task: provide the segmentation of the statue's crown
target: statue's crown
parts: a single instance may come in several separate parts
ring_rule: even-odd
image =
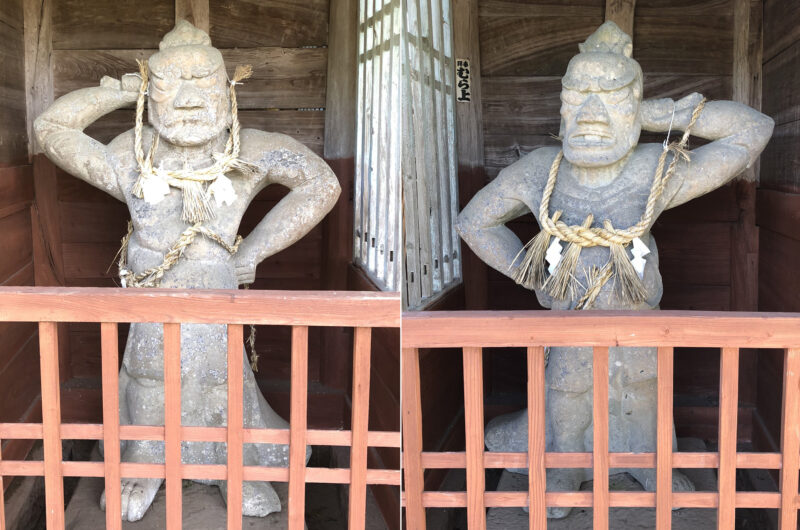
[[[612,21],[606,21],[592,34],[583,43],[579,44],[579,49],[581,53],[610,53],[623,55],[630,58],[632,54],[632,40],[630,36],[623,31]]]
[[[197,28],[189,22],[185,20],[179,20],[173,30],[166,34],[159,45],[159,49],[162,50],[175,47],[191,45],[211,46],[211,39],[207,33]]]

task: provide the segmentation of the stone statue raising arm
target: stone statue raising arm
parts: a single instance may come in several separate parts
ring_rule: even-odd
[[[772,133],[774,122],[771,118],[743,104],[731,101],[707,101],[691,131],[691,135],[713,141],[690,152],[690,163],[679,165],[669,190],[663,195],[664,209],[675,207],[707,193],[723,185],[749,167],[765,147]],[[694,93],[676,102],[668,98],[644,101],[641,110],[642,130],[667,133],[672,123],[673,140],[688,126],[693,111],[702,98],[700,94]]]
[[[102,116],[136,101],[140,80],[135,76],[127,75],[120,81],[105,76],[101,81],[100,86],[77,90],[61,97],[41,115],[35,120],[34,127],[37,140],[43,148],[46,155],[61,168],[124,202],[125,199],[119,185],[115,168],[118,164],[114,162],[107,146],[85,134],[83,130]]]
[[[256,153],[242,152],[244,159],[257,167],[260,178],[253,192],[253,196],[269,184],[279,184],[292,190],[278,204],[271,209],[242,243],[236,256],[236,267],[237,281],[241,284],[252,283],[255,278],[255,268],[260,262],[292,244],[304,236],[321,221],[324,216],[334,205],[341,191],[337,178],[330,168],[322,159],[301,143],[285,135],[246,129],[243,133],[243,143],[259,146],[263,151]]]

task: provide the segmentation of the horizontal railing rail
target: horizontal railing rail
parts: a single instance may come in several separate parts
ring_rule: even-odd
[[[368,431],[371,339],[372,327],[400,327],[400,299],[398,293],[346,292],[253,291],[80,288],[12,288],[0,288],[0,322],[39,322],[42,423],[0,423],[0,441],[15,439],[42,439],[44,448],[44,461],[4,461],[0,453],[0,492],[4,476],[44,476],[47,529],[65,528],[63,477],[105,477],[107,529],[121,529],[121,477],[165,478],[167,529],[182,528],[181,479],[227,480],[227,529],[242,528],[242,481],[276,481],[289,483],[288,529],[303,530],[306,482],[349,484],[349,529],[364,529],[367,484],[400,486],[400,470],[367,469],[368,447],[400,448],[400,432]],[[291,325],[290,425],[288,429],[257,429],[243,428],[243,324]],[[180,323],[227,324],[228,334],[228,419],[226,428],[181,426]],[[164,325],[165,422],[163,426],[120,425],[118,323],[156,322]],[[350,431],[307,429],[308,379],[308,326],[354,327],[352,417]],[[98,322],[101,330],[103,424],[63,424],[61,418],[57,322]],[[243,465],[244,443],[289,444],[289,468]],[[121,462],[120,440],[156,440],[165,442],[165,461],[162,465]],[[194,465],[181,462],[181,441],[227,443],[227,462],[223,465]],[[306,445],[350,446],[350,467],[335,469],[306,467]],[[105,452],[103,462],[63,462],[61,444],[64,439],[104,440]],[[0,494],[0,530],[5,530],[4,503]]]
[[[461,312],[419,312],[403,314],[403,429],[404,503],[409,528],[425,529],[425,508],[467,507],[469,530],[486,529],[486,507],[529,507],[529,529],[546,529],[546,507],[592,507],[595,529],[608,529],[610,507],[655,507],[657,530],[670,529],[673,507],[716,508],[719,529],[734,529],[735,508],[778,508],[780,530],[797,529],[800,447],[800,314],[683,312],[669,311],[649,312],[465,311]],[[610,453],[608,446],[609,433],[608,380],[609,346],[657,347],[657,445],[654,453]],[[593,346],[593,451],[584,453],[553,453],[545,451],[545,350],[547,346]],[[673,453],[673,349],[677,347],[720,348],[719,449],[713,453]],[[781,453],[736,452],[739,347],[782,349],[784,358]],[[484,347],[523,347],[527,348],[528,446],[526,453],[495,453],[484,450],[483,385],[483,351]],[[463,350],[466,451],[451,453],[422,451],[422,407],[420,389],[420,349],[459,348]],[[656,468],[656,492],[609,492],[609,468]],[[594,482],[592,492],[546,492],[546,468],[592,468]],[[717,468],[718,492],[672,492],[672,469],[679,468]],[[484,475],[486,468],[527,468],[529,472],[528,492],[486,492]],[[737,492],[735,478],[737,469],[779,469],[780,479],[779,492]],[[424,491],[424,469],[466,468],[466,492]]]

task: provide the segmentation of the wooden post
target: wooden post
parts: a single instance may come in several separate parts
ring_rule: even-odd
[[[466,457],[467,493],[467,507],[468,529],[482,530],[486,527],[485,495],[484,436],[483,385],[482,349],[471,347],[463,349],[463,370],[465,402]]]
[[[307,434],[308,369],[308,326],[292,326],[291,358],[290,417],[289,476],[289,485],[288,530],[303,530],[305,523],[304,515],[305,509],[306,438]]]
[[[367,441],[369,417],[371,339],[371,328],[357,327],[355,331],[355,336],[353,352],[353,367],[352,416],[351,429],[352,435],[350,465],[351,472],[349,498],[349,517],[348,526],[349,530],[360,530],[364,528],[366,512],[366,482],[368,447]]]
[[[24,38],[27,127],[29,142],[29,151],[31,155],[42,152],[40,146],[36,145],[33,130],[33,122],[53,101],[53,78],[51,62],[52,48],[52,0],[24,0]]]
[[[101,323],[101,355],[103,411],[104,470],[105,476],[106,510],[106,530],[121,530],[121,507],[120,438],[119,395],[118,328],[117,323]]]
[[[356,42],[357,36],[358,5],[356,0],[331,0],[330,5],[324,146],[324,157],[336,174],[342,189],[339,200],[323,222],[323,253],[321,268],[322,287],[327,290],[346,290],[348,266],[352,258],[352,241],[353,205],[351,201],[354,175],[357,56]],[[322,376],[323,383],[334,388],[345,390],[349,381],[350,351],[351,338],[350,331],[339,328],[327,328],[322,331],[328,355],[323,357]]]
[[[670,530],[672,518],[672,465],[673,421],[673,406],[674,352],[672,347],[657,348],[657,460],[656,473],[657,477],[656,498],[656,530]]]
[[[593,515],[593,529],[598,530],[608,530],[609,504],[609,353],[608,347],[595,347],[593,351],[593,499],[592,503]]]
[[[243,325],[232,325],[228,326],[227,349],[228,386],[227,445],[227,530],[240,530],[242,525],[243,447],[243,391]]]
[[[196,27],[208,33],[210,28],[209,0],[175,0],[175,18],[176,24],[179,20],[184,19],[190,22]]]
[[[758,311],[759,228],[756,224],[756,188],[759,181],[757,162],[732,183],[739,212],[739,219],[733,223],[731,238],[731,270],[730,309],[737,311]],[[732,85],[732,99],[760,110],[761,104],[762,18],[762,6],[760,1],[753,4],[750,0],[734,0],[734,29]],[[756,381],[757,351],[745,348],[741,353],[740,387],[742,395],[742,402],[752,403],[756,401]]]
[[[633,38],[634,22],[634,15],[636,0],[606,0],[605,17],[605,21],[612,21],[618,25],[622,30]]]
[[[546,412],[545,405],[545,360],[544,347],[529,347],[527,352],[528,380],[527,390],[528,398],[528,413],[529,417],[528,432],[529,501],[529,530],[545,529],[547,525],[545,495],[546,478],[545,459],[546,442],[545,423]]]
[[[422,448],[422,410],[421,405],[420,382],[419,349],[405,347],[402,351],[401,365],[402,373],[402,417],[403,445],[402,464],[404,472],[404,480],[406,503],[406,528],[420,530],[426,530],[425,510],[422,503],[424,484],[421,458]]]
[[[58,361],[58,341],[56,324],[52,322],[39,322],[41,385],[44,458],[46,517],[47,528],[58,529],[64,528],[64,499],[62,458],[60,388]]]
[[[717,521],[718,530],[734,528],[735,524],[737,429],[739,366],[739,348],[723,348],[721,352],[720,379],[719,424],[719,468],[718,477],[719,503]]]
[[[796,530],[798,518],[796,499],[798,495],[798,476],[800,453],[800,349],[794,348],[785,350],[784,361],[784,373],[782,419],[781,423],[782,429],[781,443],[782,463],[780,471],[780,485],[781,501],[779,515],[779,530]]]
[[[455,58],[469,59],[471,67],[471,102],[456,102],[456,135],[458,154],[459,196],[462,209],[486,183],[482,113],[478,0],[452,0],[453,37]],[[465,302],[466,309],[487,309],[488,299],[488,266],[469,249],[466,244],[461,245]]]
[[[165,439],[166,523],[167,528],[182,528],[182,470],[181,447],[181,335],[180,324],[167,322],[164,326],[163,340],[164,348],[164,405]]]

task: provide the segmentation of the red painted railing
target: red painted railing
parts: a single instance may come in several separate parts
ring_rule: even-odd
[[[39,322],[42,424],[0,423],[0,439],[43,439],[44,461],[0,461],[0,493],[4,476],[44,476],[48,530],[65,528],[63,477],[105,477],[107,529],[121,529],[120,477],[165,478],[167,528],[181,528],[181,479],[227,479],[227,529],[242,528],[242,481],[289,481],[289,530],[303,530],[306,482],[349,484],[349,529],[364,529],[367,484],[400,485],[400,470],[367,469],[368,447],[400,447],[400,432],[368,432],[371,328],[400,326],[400,299],[397,293],[268,291],[239,291],[72,288],[0,288],[0,322]],[[243,424],[243,324],[292,326],[291,365],[291,416],[289,429],[244,429]],[[228,325],[228,427],[181,427],[180,358],[180,326],[182,322]],[[165,426],[119,425],[118,322],[159,322],[164,324]],[[308,355],[308,326],[354,327],[352,423],[351,431],[313,430],[307,429]],[[98,322],[101,328],[103,395],[103,424],[62,424],[61,419],[57,327],[58,322]],[[243,466],[243,443],[289,444],[289,468]],[[193,465],[181,463],[181,441],[228,443],[226,465]],[[120,440],[157,440],[165,442],[165,464],[121,463]],[[347,446],[351,448],[349,469],[306,468],[306,444]],[[105,440],[104,462],[62,462],[63,439]],[[5,530],[4,501],[0,494],[0,530]]]
[[[672,507],[717,508],[719,529],[734,529],[735,508],[779,508],[780,530],[797,530],[798,491],[798,469],[800,457],[800,314],[671,312],[667,311],[638,313],[598,312],[409,312],[402,317],[404,501],[408,528],[425,530],[425,507],[467,507],[469,530],[486,528],[486,507],[530,507],[529,529],[546,529],[546,507],[592,507],[595,529],[608,529],[609,507],[655,507],[657,530],[670,529]],[[657,346],[658,386],[657,444],[656,453],[609,453],[608,348],[614,346]],[[545,453],[545,346],[593,346],[593,451],[589,453]],[[676,346],[721,348],[718,452],[703,453],[672,453],[673,350]],[[528,449],[526,453],[492,453],[484,450],[482,359],[484,347],[527,347],[528,403]],[[784,350],[783,409],[780,453],[736,452],[739,348],[775,348]],[[455,453],[422,452],[422,411],[420,391],[419,350],[423,348],[463,348],[466,451]],[[656,468],[658,486],[655,492],[609,492],[608,479],[609,468]],[[593,468],[593,492],[546,492],[545,468]],[[674,468],[718,468],[718,492],[672,492],[671,479]],[[529,490],[521,492],[486,492],[484,481],[485,468],[529,468]],[[780,470],[779,492],[736,492],[736,468]],[[423,470],[439,468],[466,468],[466,492],[424,491]]]

